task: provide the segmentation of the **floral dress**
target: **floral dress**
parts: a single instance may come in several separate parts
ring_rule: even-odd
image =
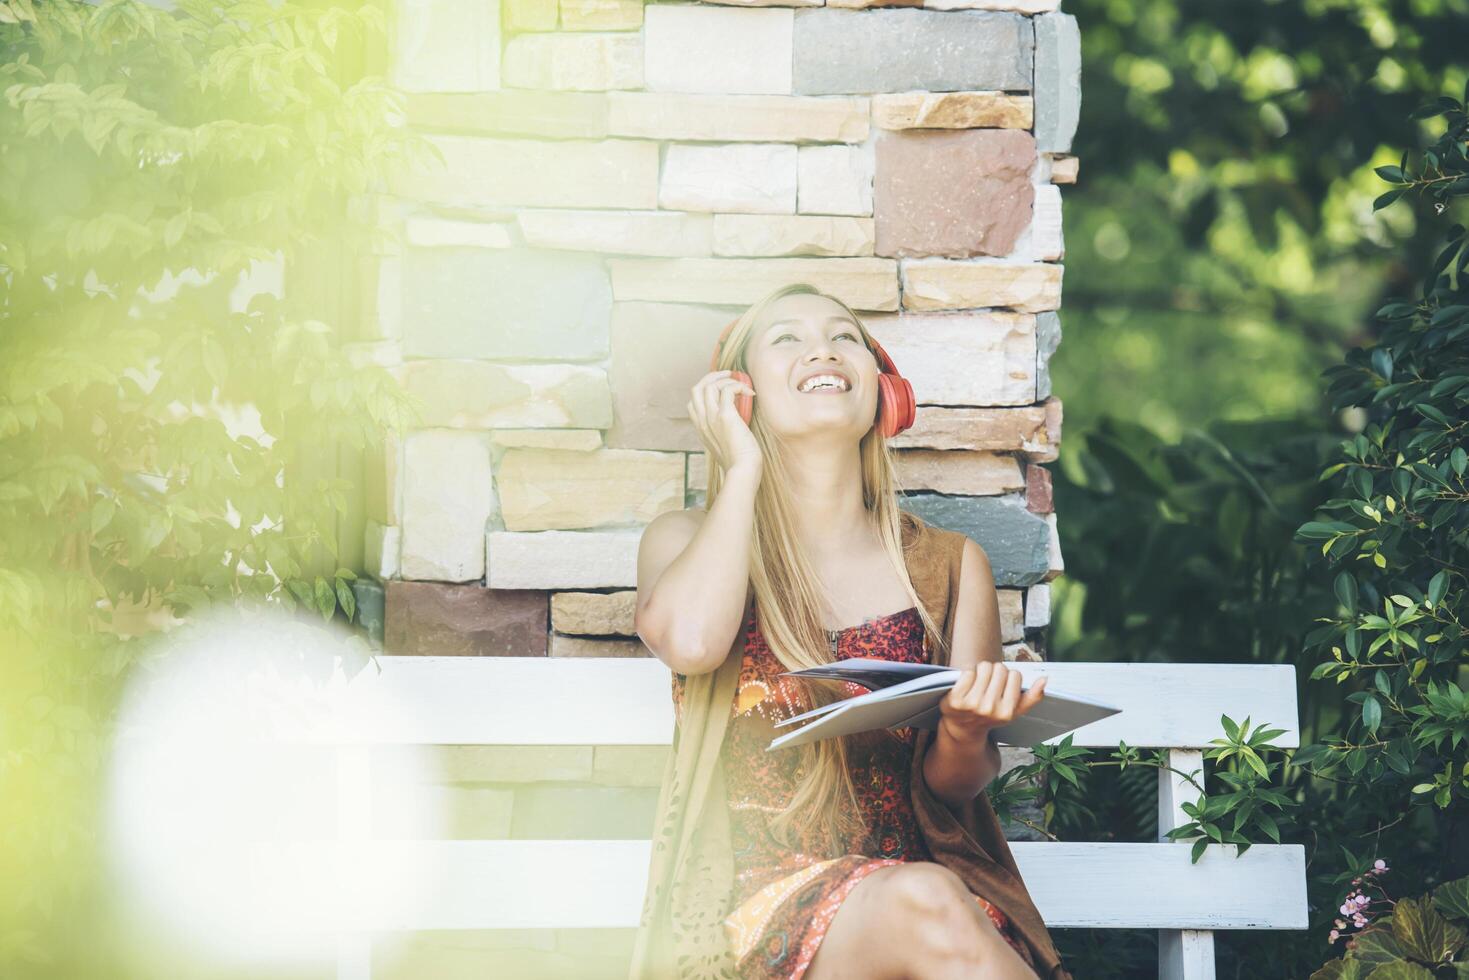
[[[767,830],[770,819],[791,799],[799,783],[798,752],[790,750],[765,751],[771,740],[791,728],[775,728],[773,723],[803,711],[800,693],[807,681],[778,676],[785,669],[763,641],[753,606],[742,628],[746,630],[743,663],[721,755],[725,771],[736,872],[731,909],[724,923],[742,978],[801,980],[843,900],[865,876],[882,867],[910,861],[932,861],[911,806],[910,790],[914,729],[884,729],[848,736],[848,756],[861,813],[848,815],[845,847],[835,853],[809,836],[794,853]],[[834,660],[862,657],[926,663],[923,623],[915,606],[839,631],[828,631]],[[1033,966],[1031,955],[1001,911],[976,894],[976,901],[1023,960]],[[673,673],[673,694],[676,712],[681,706],[684,676]],[[843,697],[866,693],[866,687],[844,681]]]

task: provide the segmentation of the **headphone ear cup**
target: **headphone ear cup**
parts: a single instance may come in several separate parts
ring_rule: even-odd
[[[916,403],[911,384],[907,379],[899,375],[883,373],[878,376],[879,400],[877,425],[884,438],[890,438],[911,427],[916,416]]]
[[[747,426],[750,424],[753,412],[754,395],[742,392],[736,392],[734,400],[735,407],[740,416]],[[753,384],[748,374],[737,370],[732,370],[730,377],[752,388]]]

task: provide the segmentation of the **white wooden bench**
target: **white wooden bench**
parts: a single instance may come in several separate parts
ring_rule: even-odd
[[[381,656],[345,686],[340,706],[346,740],[339,762],[341,830],[349,838],[370,839],[370,744],[465,745],[667,745],[673,732],[669,669],[656,659],[451,658]],[[1237,858],[1234,846],[1210,846],[1197,864],[1190,864],[1190,845],[1160,837],[1188,819],[1178,806],[1198,796],[1182,777],[1159,770],[1159,843],[1011,842],[1025,881],[1049,926],[1160,930],[1159,978],[1197,980],[1214,977],[1214,929],[1303,929],[1308,926],[1304,850],[1300,844],[1255,844]],[[371,975],[371,932],[386,930],[583,928],[637,927],[651,844],[644,840],[370,840],[363,876],[400,876],[409,869],[436,883],[418,902],[360,909],[360,932],[343,937],[338,962],[338,980],[365,980]],[[1049,674],[1051,687],[1085,694],[1123,707],[1121,714],[1075,732],[1074,745],[1167,747],[1171,766],[1189,773],[1201,767],[1202,749],[1221,736],[1220,714],[1286,729],[1276,745],[1299,746],[1294,667],[1269,665],[1016,663],[1028,678]]]

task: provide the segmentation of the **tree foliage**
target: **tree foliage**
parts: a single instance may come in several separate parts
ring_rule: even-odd
[[[376,230],[350,206],[420,148],[386,122],[399,107],[380,79],[363,73],[360,52],[382,36],[384,13],[371,3],[183,1],[167,13],[135,0],[102,2],[0,2],[0,513],[0,732],[0,795],[7,803],[0,870],[0,975],[38,975],[41,961],[67,948],[58,933],[96,871],[94,793],[113,695],[139,648],[127,638],[215,601],[302,605],[325,617],[353,615],[352,572],[338,563],[337,518],[347,505],[348,481],[313,475],[312,462],[400,425],[407,405],[388,372],[351,357],[332,308],[313,309],[252,288],[263,269],[293,269],[310,250],[331,246],[350,254],[373,247]]]

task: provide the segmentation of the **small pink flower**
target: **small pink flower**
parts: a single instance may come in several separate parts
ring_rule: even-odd
[[[1359,914],[1354,920],[1354,925],[1359,929],[1363,928],[1367,923],[1367,919]]]
[[[1352,915],[1352,909],[1348,904],[1344,903],[1339,909],[1340,913],[1344,915]]]
[[[1356,899],[1356,904],[1359,906],[1367,906],[1370,902],[1370,898],[1364,894],[1359,894]]]
[[[1337,930],[1344,929],[1346,925],[1345,921],[1341,919],[1334,920],[1334,925]]]
[[[1376,870],[1383,871],[1387,870],[1387,863],[1382,859],[1377,859],[1374,863],[1374,867]]]
[[[1339,937],[1339,933],[1337,929],[1332,929],[1329,934],[1329,941],[1333,943],[1337,941]]]

